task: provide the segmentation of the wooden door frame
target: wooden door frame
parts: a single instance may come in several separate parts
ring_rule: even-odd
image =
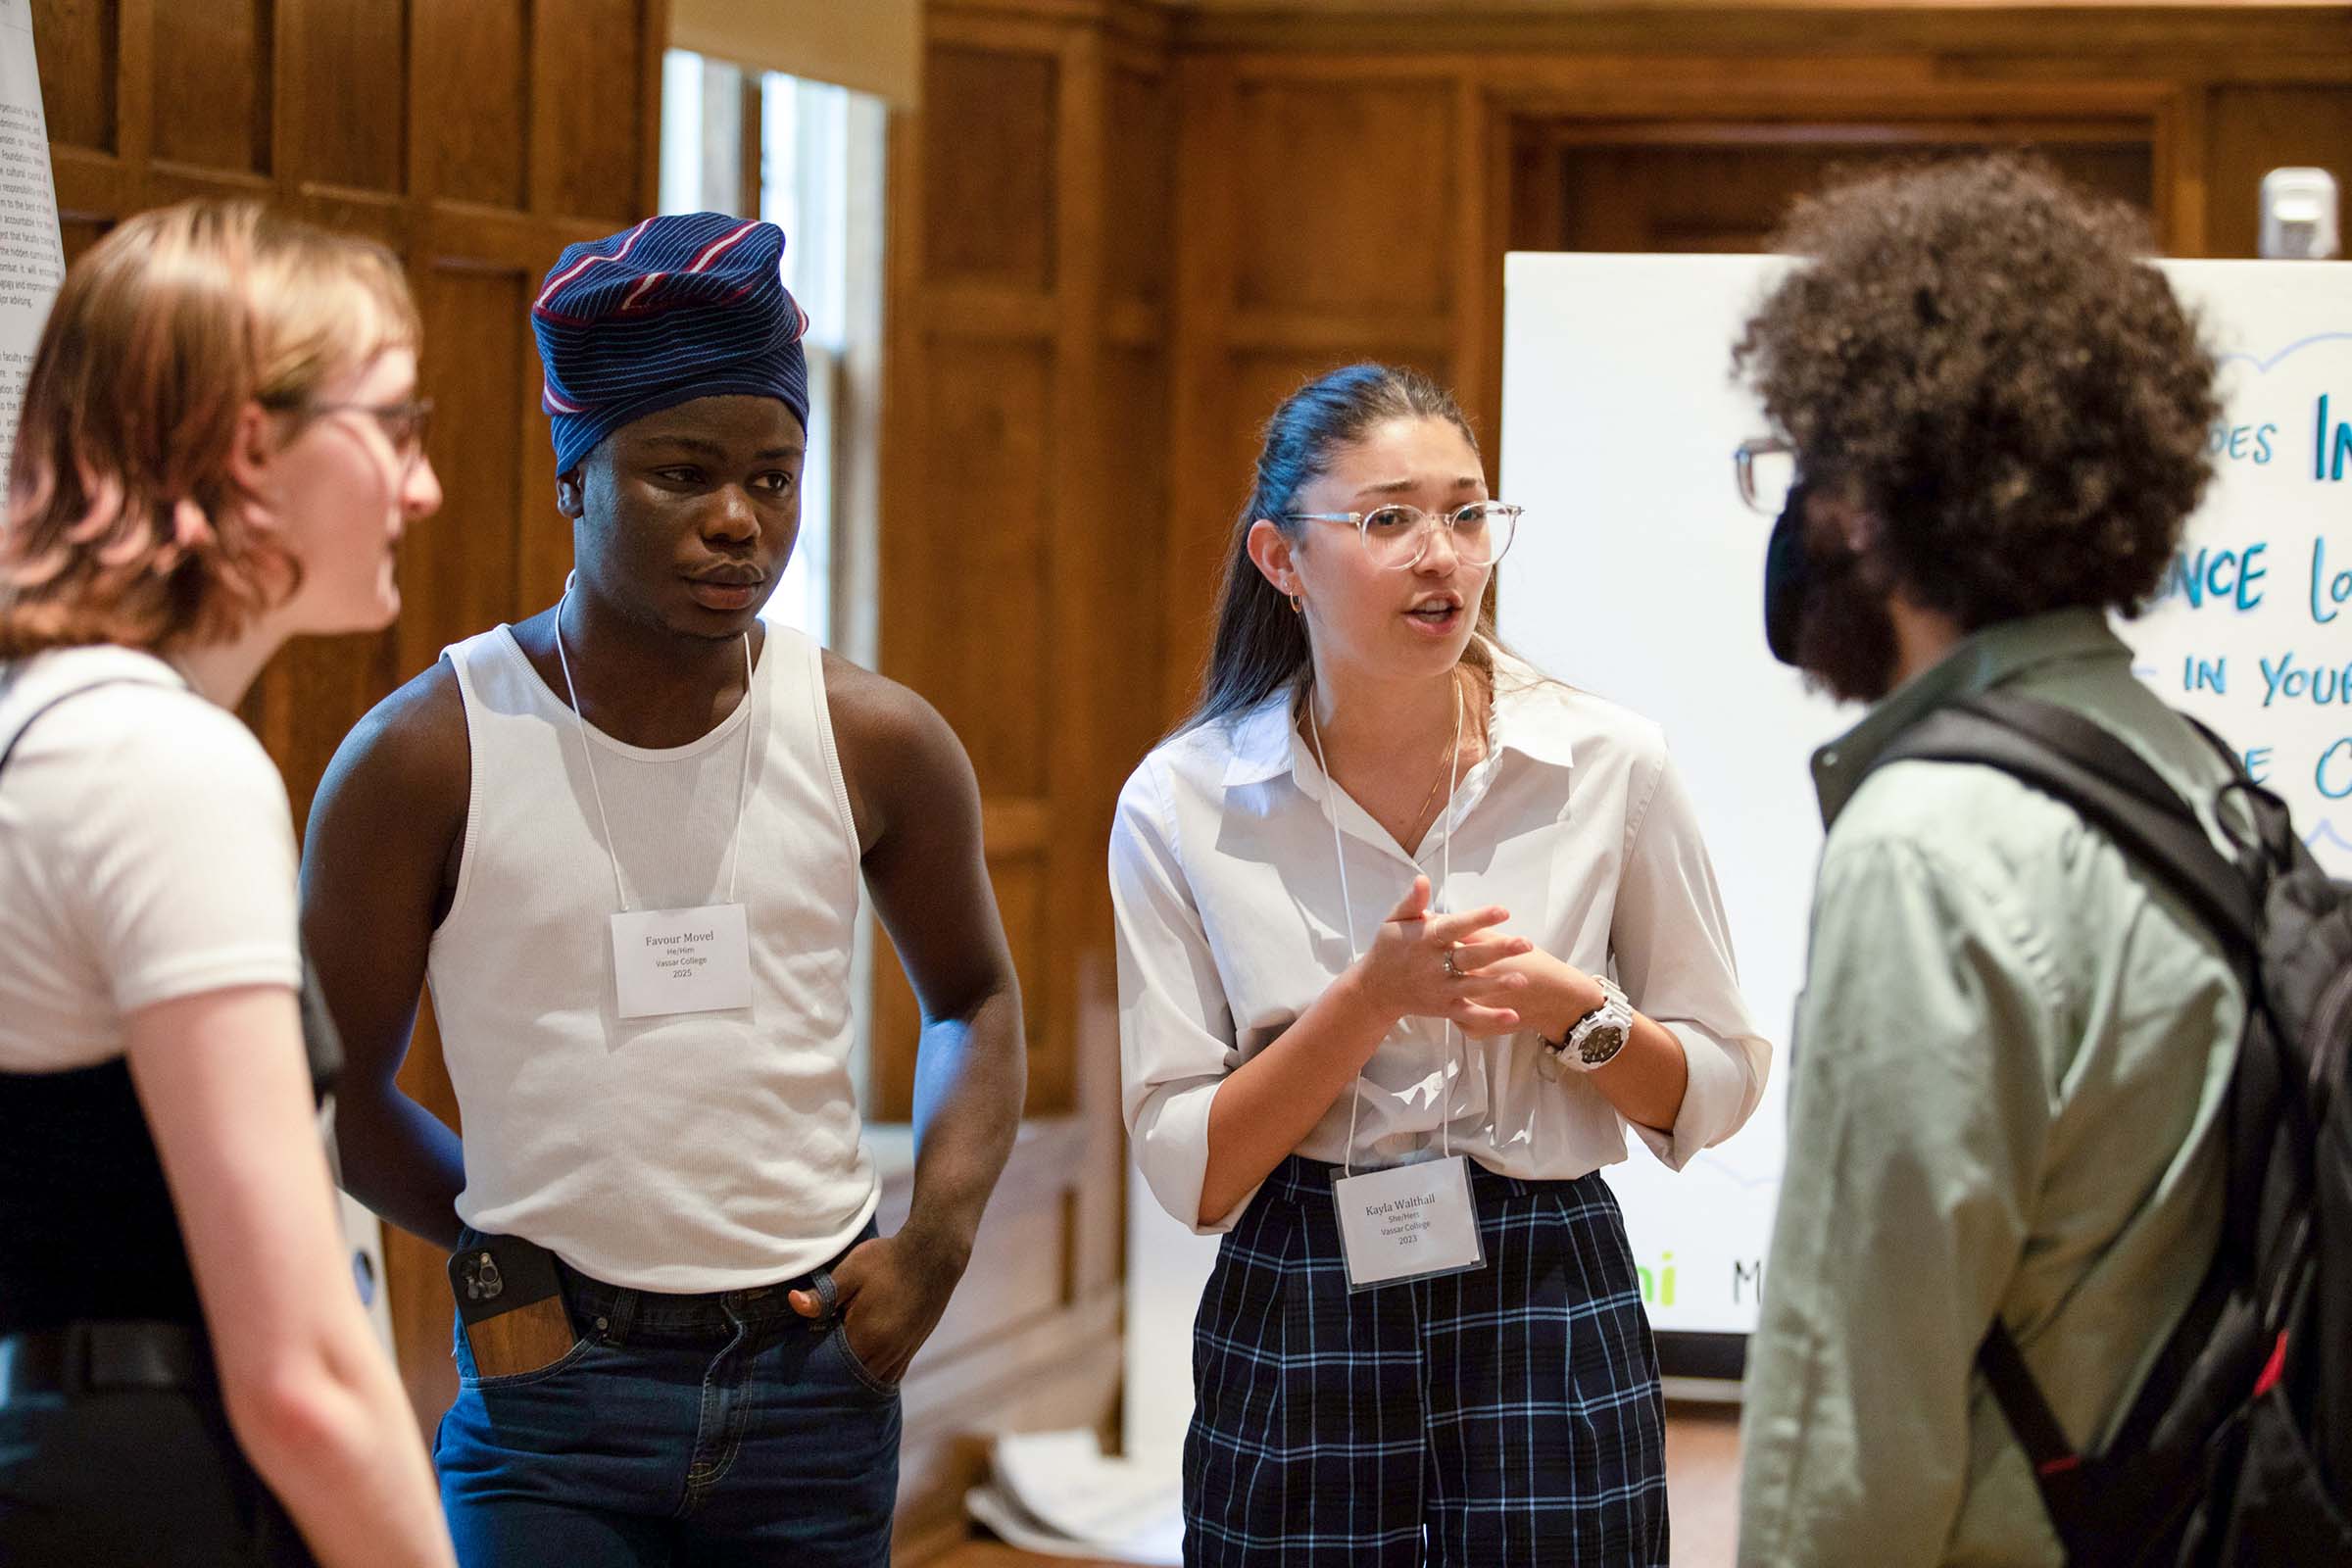
[[[1721,145],[1754,141],[1756,126],[1800,125],[1945,131],[1969,122],[1996,121],[2095,131],[2106,137],[2139,127],[2151,151],[2154,220],[2159,244],[2172,256],[2197,256],[2205,251],[2205,95],[2191,83],[2128,77],[1998,82],[1939,79],[1886,60],[1858,73],[1847,60],[1826,70],[1757,72],[1757,81],[1725,80],[1722,61],[1647,61],[1639,79],[1592,61],[1591,69],[1548,73],[1552,79],[1496,79],[1467,92],[1465,161],[1485,171],[1471,224],[1479,249],[1460,295],[1462,319],[1453,373],[1499,432],[1503,317],[1502,270],[1515,204],[1528,198],[1516,187],[1513,148],[1528,125],[1553,125],[1577,139],[1597,142],[1622,137],[1628,144],[1707,141],[1697,126],[1721,126]]]

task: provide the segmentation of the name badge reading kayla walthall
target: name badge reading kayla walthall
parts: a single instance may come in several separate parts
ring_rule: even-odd
[[[621,912],[610,916],[619,1017],[636,1018],[750,1007],[752,999],[746,909],[742,904],[725,904],[693,908]]]
[[[1350,1176],[1334,1173],[1334,1193],[1350,1291],[1484,1267],[1485,1258],[1464,1156],[1456,1155]]]

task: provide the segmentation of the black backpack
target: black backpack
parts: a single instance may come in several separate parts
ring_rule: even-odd
[[[1992,765],[2068,805],[2194,907],[2230,950],[2244,982],[2249,1008],[2228,1104],[2228,1188],[2220,1248],[2196,1295],[2103,1453],[2083,1454],[2072,1448],[1996,1312],[1979,1348],[1978,1363],[2036,1473],[2043,1500],[2070,1563],[2089,1567],[2352,1564],[2352,1097],[2345,1088],[2352,1044],[2352,886],[2328,879],[2298,836],[2283,802],[2244,777],[2231,751],[2206,731],[2237,776],[2221,794],[2241,800],[2252,827],[2239,832],[2235,860],[2218,852],[2186,803],[2128,745],[2076,711],[1997,689],[1936,711],[1904,733],[1875,766],[1905,758]]]

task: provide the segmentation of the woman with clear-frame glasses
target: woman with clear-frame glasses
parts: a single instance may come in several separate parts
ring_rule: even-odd
[[[1113,823],[1110,869],[1118,943],[1125,1114],[1140,1170],[1158,1200],[1196,1232],[1225,1235],[1195,1327],[1196,1410],[1185,1452],[1186,1562],[1195,1564],[1666,1563],[1663,1412],[1656,1359],[1622,1219],[1598,1169],[1627,1156],[1628,1131],[1672,1167],[1738,1129],[1758,1102],[1769,1054],[1738,991],[1723,914],[1690,806],[1652,725],[1534,670],[1494,638],[1492,587],[1522,512],[1490,496],[1469,425],[1448,394],[1412,370],[1360,364],[1308,382],[1276,410],[1236,527],[1200,703],[1126,783]]]

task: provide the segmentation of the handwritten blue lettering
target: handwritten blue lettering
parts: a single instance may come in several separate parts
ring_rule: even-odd
[[[2352,798],[2352,735],[2337,741],[2323,754],[2314,772],[2319,794],[2331,801]],[[2341,779],[2340,787],[2331,787],[2331,780]]]
[[[2167,573],[2159,598],[2185,597],[2191,609],[2201,609],[2209,598],[2216,604],[2232,604],[2239,613],[2250,612],[2261,604],[2264,596],[2258,585],[2267,575],[2267,567],[2257,564],[2268,548],[2267,542],[2246,546],[2243,551],[2206,547],[2179,552]]]
[[[2331,578],[2327,571],[2325,554],[2326,536],[2314,536],[2309,602],[2313,620],[2319,624],[2328,624],[2341,612],[2331,608],[2352,599],[2352,570],[2337,571]]]
[[[2315,706],[2325,707],[2352,701],[2352,664],[2308,668],[2297,666],[2295,654],[2282,654],[2276,662],[2268,658],[2258,659],[2266,689],[2263,706],[2269,709],[2280,696],[2293,701],[2308,698]]]
[[[2271,437],[2278,428],[2274,422],[2260,425],[2216,423],[2209,433],[2209,452],[2216,457],[2226,456],[2230,461],[2249,462],[2257,466],[2268,465],[2272,459]]]

